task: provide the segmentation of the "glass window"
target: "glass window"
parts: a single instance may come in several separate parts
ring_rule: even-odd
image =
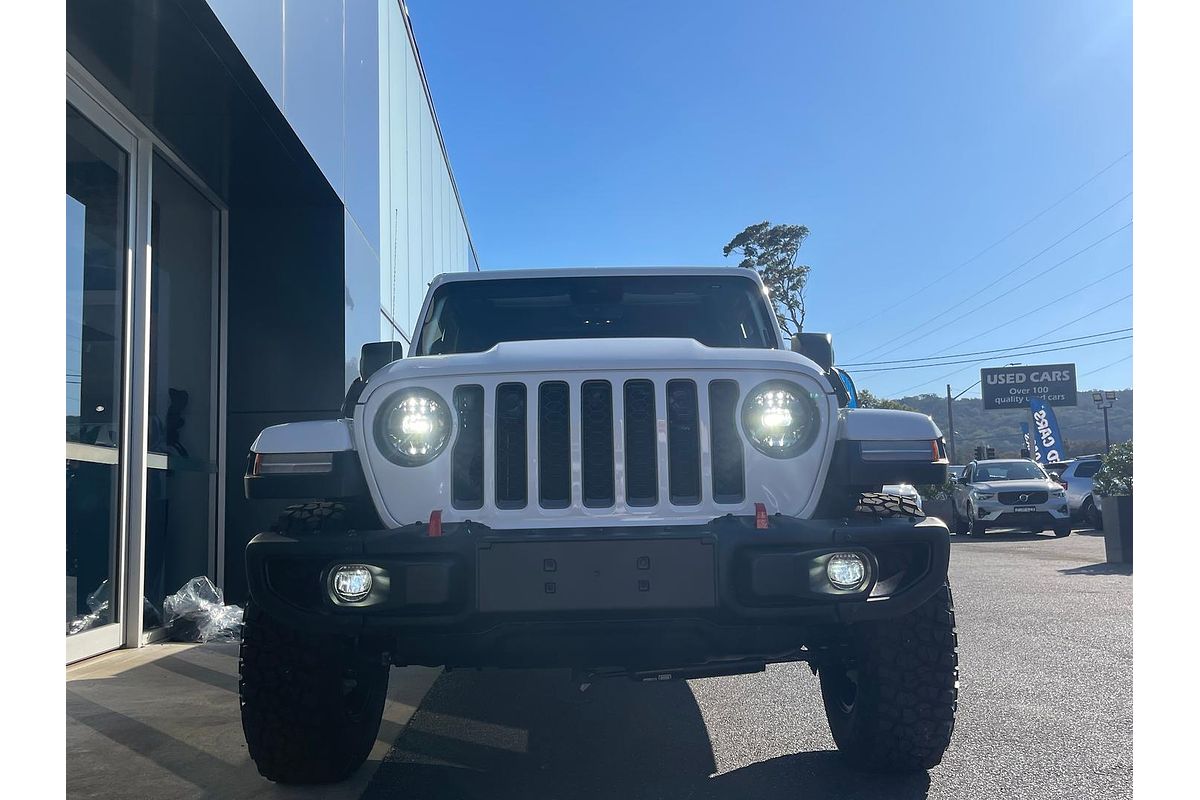
[[[169,163],[156,154],[153,165],[151,220],[151,265],[149,411],[144,590],[144,628],[157,626],[163,598],[181,587],[189,578],[209,574],[215,532],[217,299],[220,256],[220,215],[216,207]]]
[[[773,320],[756,282],[734,275],[729,277],[685,275],[578,277],[466,281],[443,284],[434,296],[429,317],[422,329],[417,355],[423,355],[486,351],[500,342],[545,339],[678,337],[693,339],[711,347],[773,348],[776,344]]]
[[[119,468],[122,371],[124,281],[127,261],[129,154],[72,106],[66,105],[66,444],[66,622],[68,634],[76,634],[116,620]]]
[[[1097,461],[1084,461],[1079,463],[1075,472],[1076,477],[1081,478],[1092,478],[1100,470],[1101,462]]]

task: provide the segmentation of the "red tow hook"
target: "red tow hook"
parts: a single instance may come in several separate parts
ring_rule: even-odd
[[[766,508],[764,503],[759,502],[755,504],[755,515],[756,529],[764,530],[768,528],[768,518]]]
[[[442,509],[432,510],[428,524],[428,536],[433,537],[442,537]]]

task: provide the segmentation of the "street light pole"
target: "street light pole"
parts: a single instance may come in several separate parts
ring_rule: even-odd
[[[948,382],[946,389],[948,419],[950,460],[952,464],[957,464],[954,421],[953,418],[953,402],[951,386]]]
[[[1109,416],[1108,411],[1113,405],[1116,398],[1116,391],[1106,390],[1108,391],[1093,391],[1092,396],[1093,400],[1097,408],[1102,410],[1104,422],[1105,444],[1105,452],[1108,453],[1111,448],[1109,425]]]

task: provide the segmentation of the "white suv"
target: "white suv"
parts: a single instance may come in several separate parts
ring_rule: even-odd
[[[1037,533],[1050,528],[1058,538],[1072,533],[1065,489],[1053,480],[1039,464],[1030,459],[995,459],[969,462],[961,478],[956,480],[952,495],[952,525],[959,535],[982,534],[990,527],[1020,528]]]

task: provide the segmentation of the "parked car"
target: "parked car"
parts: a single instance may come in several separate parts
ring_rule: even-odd
[[[959,535],[982,534],[989,528],[1002,527],[1021,528],[1037,533],[1051,528],[1057,538],[1071,534],[1070,515],[1067,504],[1066,490],[1052,479],[1042,466],[1029,459],[994,459],[969,462],[961,479],[956,481],[952,495],[952,526]]]
[[[264,777],[293,784],[343,780],[362,763],[376,741],[391,665],[567,669],[582,685],[607,676],[659,681],[760,672],[770,663],[806,661],[818,674],[832,738],[849,761],[871,771],[922,771],[939,763],[953,733],[958,681],[954,611],[947,579],[950,535],[942,521],[878,508],[857,512],[858,499],[887,485],[943,483],[946,463],[943,435],[927,414],[851,407],[851,388],[837,377],[828,336],[803,333],[786,346],[757,272],[723,268],[495,270],[440,276],[432,282],[412,336],[414,352],[402,358],[399,343],[367,343],[340,418],[293,422],[265,429],[253,444],[244,484],[248,498],[297,502],[246,547],[251,602],[246,609],[240,664],[241,711],[249,754]]]
[[[923,513],[923,502],[921,496],[915,487],[910,484],[892,484],[883,486],[882,493],[900,498],[910,502],[917,512]]]
[[[1085,521],[1095,529],[1103,529],[1099,506],[1093,495],[1093,478],[1100,469],[1102,462],[1099,456],[1082,456],[1060,465],[1047,465],[1047,469],[1053,476],[1057,475],[1058,480],[1067,491],[1068,508],[1072,519]]]

